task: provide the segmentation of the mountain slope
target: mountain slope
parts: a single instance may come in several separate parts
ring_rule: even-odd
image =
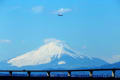
[[[15,66],[21,68],[25,68],[30,69],[28,68],[35,69],[33,68],[38,69],[36,68],[43,69],[53,68],[55,69],[60,68],[58,69],[62,68],[66,69],[71,68],[69,69],[84,67],[91,67],[100,66],[108,63],[100,59],[81,55],[79,53],[72,49],[66,44],[62,41],[53,39],[49,39],[51,40],[46,40],[44,45],[39,48],[39,49],[28,52],[22,55],[12,59],[7,62],[10,64],[12,65],[10,66]]]
[[[117,63],[109,64],[107,64],[100,67],[104,68],[120,68],[120,62],[115,62]]]

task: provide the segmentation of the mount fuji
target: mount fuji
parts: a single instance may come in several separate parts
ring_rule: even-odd
[[[98,58],[86,56],[82,55],[78,52],[74,50],[70,47],[64,42],[59,40],[53,39],[48,39],[44,41],[45,43],[45,44],[41,46],[41,47],[36,50],[31,51],[24,54],[20,56],[18,56],[7,61],[7,64],[11,67],[17,68],[20,69],[73,69],[86,68],[95,67],[107,64],[109,64],[103,60],[102,60]]]

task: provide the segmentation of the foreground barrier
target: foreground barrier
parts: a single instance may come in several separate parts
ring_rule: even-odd
[[[27,72],[27,76],[30,77],[31,77],[31,73],[34,72],[46,72],[47,73],[47,77],[51,77],[51,72],[67,72],[68,73],[68,77],[71,77],[71,72],[77,72],[84,71],[88,71],[89,73],[89,77],[93,77],[93,72],[96,71],[112,71],[111,75],[113,75],[110,77],[115,78],[116,74],[114,73],[119,70],[120,70],[120,68],[117,69],[117,68],[113,69],[88,69],[74,70],[0,70],[0,72],[9,72],[9,76],[13,76],[13,72]]]

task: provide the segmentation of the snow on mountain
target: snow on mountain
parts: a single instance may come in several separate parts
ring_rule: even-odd
[[[65,64],[67,63],[65,61],[61,61],[57,63],[60,65]]]
[[[45,64],[51,62],[52,58],[55,57],[59,58],[64,54],[66,54],[73,57],[73,58],[78,56],[75,55],[77,54],[73,54],[65,50],[66,49],[70,49],[68,46],[61,41],[59,40],[51,39],[49,40],[45,40],[45,45],[41,46],[39,49],[28,52],[23,55],[19,56],[8,61],[8,63],[12,64],[14,66],[20,67],[30,65]]]
[[[29,66],[44,65],[48,65],[46,66],[50,65],[50,66],[54,65],[55,68],[55,66],[59,66],[63,65],[67,67],[71,65],[74,66],[74,65],[78,66],[76,65],[81,66],[79,65],[84,66],[88,67],[86,66],[90,65],[88,66],[92,65],[90,66],[98,65],[102,65],[106,63],[106,62],[100,59],[94,58],[89,57],[80,55],[79,53],[71,48],[66,44],[62,41],[54,39],[48,39],[44,41],[45,43],[45,44],[41,46],[41,47],[36,50],[31,51],[26,53],[22,55],[12,59],[7,62],[13,66],[20,67]]]

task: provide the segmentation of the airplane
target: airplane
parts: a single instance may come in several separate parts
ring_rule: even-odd
[[[58,16],[63,16],[63,14],[62,13],[58,13]]]
[[[56,11],[56,12],[58,16],[63,16],[64,10],[63,8],[60,9]]]
[[[58,14],[58,16],[63,16],[63,14]]]

